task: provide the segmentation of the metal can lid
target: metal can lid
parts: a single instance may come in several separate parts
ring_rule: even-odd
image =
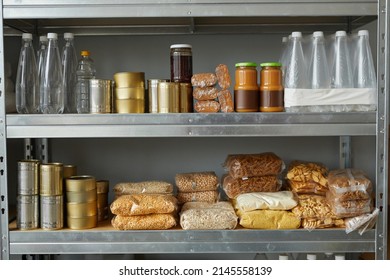
[[[261,63],[260,66],[263,67],[281,67],[282,65],[281,63],[277,62],[268,62],[264,63]]]
[[[174,44],[170,46],[171,49],[176,48],[192,48],[192,45],[188,44]]]
[[[236,62],[235,67],[257,67],[257,64],[253,62],[239,62],[241,63],[237,63]]]

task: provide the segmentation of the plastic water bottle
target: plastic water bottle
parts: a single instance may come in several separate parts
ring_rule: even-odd
[[[81,58],[79,61],[76,73],[77,77],[77,81],[75,89],[75,93],[77,100],[77,113],[90,113],[89,106],[89,97],[90,93],[89,84],[89,80],[95,78],[96,71],[93,60],[90,57],[90,52],[84,49],[81,53]]]
[[[64,107],[64,89],[62,75],[62,67],[60,55],[58,45],[58,37],[56,33],[48,33],[47,37],[48,39],[48,46],[47,51],[45,55],[44,62],[42,68],[42,73],[40,79],[40,108],[42,113],[47,114],[59,114],[63,113]]]
[[[287,60],[287,67],[285,77],[285,88],[308,88],[308,81],[306,76],[307,74],[307,70],[303,52],[302,45],[302,32],[293,32],[291,40],[291,50],[289,56]]]
[[[318,31],[313,33],[312,46],[312,53],[309,66],[308,75],[310,83],[310,87],[313,89],[323,89],[330,88],[330,76],[327,57],[326,56],[324,35],[322,31]]]
[[[281,55],[279,59],[279,61],[282,65],[281,70],[282,68],[282,73],[283,77],[284,77],[287,67],[288,61],[289,55],[290,57],[291,47],[291,34],[287,37],[283,37],[282,40],[282,50]]]
[[[37,69],[35,53],[32,43],[32,34],[28,33],[24,33],[22,36],[22,45],[19,58],[15,87],[16,97],[16,109],[18,113],[27,114],[39,113],[39,94],[37,74]]]
[[[76,76],[76,72],[78,63],[77,54],[74,45],[74,37],[73,33],[64,33],[65,44],[62,51],[62,68],[63,72],[64,94],[65,101],[64,108],[64,113],[77,113],[76,98],[74,92],[77,79]]]
[[[46,51],[47,51],[48,43],[48,41],[47,36],[43,35],[39,37],[39,47],[37,53],[38,74],[38,81],[40,81],[40,79],[42,72],[42,68]]]
[[[374,65],[371,51],[369,43],[369,34],[368,30],[360,30],[358,33],[358,37],[356,46],[355,65],[353,73],[354,87],[359,88],[376,88],[376,77]]]
[[[335,35],[336,36],[335,41],[334,60],[332,69],[331,73],[331,88],[352,88],[353,86],[352,71],[349,51],[347,39],[347,35],[345,31],[337,31]]]

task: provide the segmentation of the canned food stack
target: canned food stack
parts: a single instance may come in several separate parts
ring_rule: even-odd
[[[114,73],[115,88],[114,92],[115,106],[115,113],[145,113],[145,72],[120,72],[115,74]]]
[[[107,180],[99,180],[97,181],[96,181],[97,201],[97,208],[98,222],[101,221],[108,219],[109,212],[108,209],[108,199],[109,185],[109,181]]]
[[[96,181],[94,177],[86,175],[82,175],[80,176],[73,176],[66,179],[66,197],[67,201],[66,205],[67,211],[67,223],[69,228],[74,229],[88,229],[93,228],[97,226],[97,194]]]
[[[214,73],[198,73],[193,75],[191,79],[191,83],[194,88],[193,94],[194,102],[194,111],[201,113],[215,113],[220,111],[225,113],[229,112],[233,112],[234,105],[232,97],[230,92],[228,88],[230,87],[231,81],[227,65],[219,64],[216,68]],[[217,83],[221,89],[216,88]]]
[[[55,230],[63,228],[63,218],[64,220],[63,211],[63,163],[48,163],[46,164],[40,164],[40,190],[41,228],[47,230]]]
[[[34,229],[39,227],[39,169],[40,161],[36,160],[23,160],[18,162],[18,186],[17,193],[18,191],[17,200],[17,228],[23,230],[29,230]]]
[[[175,182],[178,190],[177,197],[179,204],[183,204],[187,202],[203,202],[214,203],[219,200],[219,191],[218,193],[219,181],[218,176],[212,171],[206,171],[204,172],[200,172],[182,173],[176,174],[175,178]]]

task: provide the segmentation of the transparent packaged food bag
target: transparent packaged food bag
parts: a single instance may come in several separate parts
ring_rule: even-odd
[[[131,194],[173,194],[173,185],[167,182],[163,181],[142,181],[140,182],[123,182],[119,183],[114,186],[114,191],[116,198],[122,195]]]
[[[234,201],[234,205],[235,209],[245,212],[256,210],[289,210],[297,206],[298,202],[298,198],[293,192],[289,191],[280,191],[278,192],[257,192],[242,194],[236,197]]]
[[[358,216],[346,219],[345,220],[346,228],[346,232],[347,234],[353,231],[358,230],[358,233],[361,235],[368,230],[373,228],[376,222],[379,213],[379,209],[375,208],[372,213],[365,214]]]
[[[238,211],[239,220],[239,224],[245,228],[256,229],[296,229],[300,227],[301,223],[301,218],[297,217],[293,213],[289,211],[279,210],[253,210],[255,211],[243,212]]]
[[[147,215],[127,216],[116,215],[111,221],[112,226],[116,229],[121,230],[162,230],[169,229],[177,225],[176,217],[172,214],[151,214]]]
[[[219,179],[215,172],[211,171],[205,171],[203,172],[179,173],[175,177],[175,182],[179,192],[187,192],[208,191],[213,191],[218,189],[219,183]]]

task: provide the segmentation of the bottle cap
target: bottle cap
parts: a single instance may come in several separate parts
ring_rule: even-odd
[[[48,41],[47,36],[43,35],[39,37],[39,41],[42,42],[47,42]]]
[[[342,37],[347,36],[347,33],[344,31],[337,31],[335,35],[337,37]]]
[[[188,44],[174,44],[170,46],[171,50],[173,48],[192,48],[192,45]]]
[[[90,54],[91,53],[87,50],[82,50],[81,52],[81,56],[89,56]]]
[[[64,33],[64,39],[73,39],[74,38],[74,34],[72,33]]]
[[[289,260],[288,255],[279,255],[279,260]]]
[[[335,255],[335,260],[345,260],[345,256],[343,255]]]
[[[237,63],[236,62],[235,67],[257,67],[257,64],[252,62],[242,62],[241,63]]]
[[[367,30],[359,30],[358,32],[358,36],[369,36],[369,31]]]
[[[263,67],[281,67],[282,65],[281,63],[277,62],[268,62],[264,63],[261,63],[260,66]]]
[[[286,37],[282,37],[282,41],[283,43],[288,42],[288,39],[290,38]]]
[[[307,254],[307,260],[316,260],[317,258],[315,254]]]
[[[324,35],[322,31],[317,31],[313,33],[313,37],[324,37]]]
[[[302,33],[300,32],[292,32],[291,36],[292,34],[292,38],[301,38],[302,37]]]
[[[32,40],[32,38],[33,38],[31,33],[23,33],[22,35],[22,39],[28,39]]]
[[[48,39],[57,39],[58,37],[57,33],[48,33],[47,36]]]

